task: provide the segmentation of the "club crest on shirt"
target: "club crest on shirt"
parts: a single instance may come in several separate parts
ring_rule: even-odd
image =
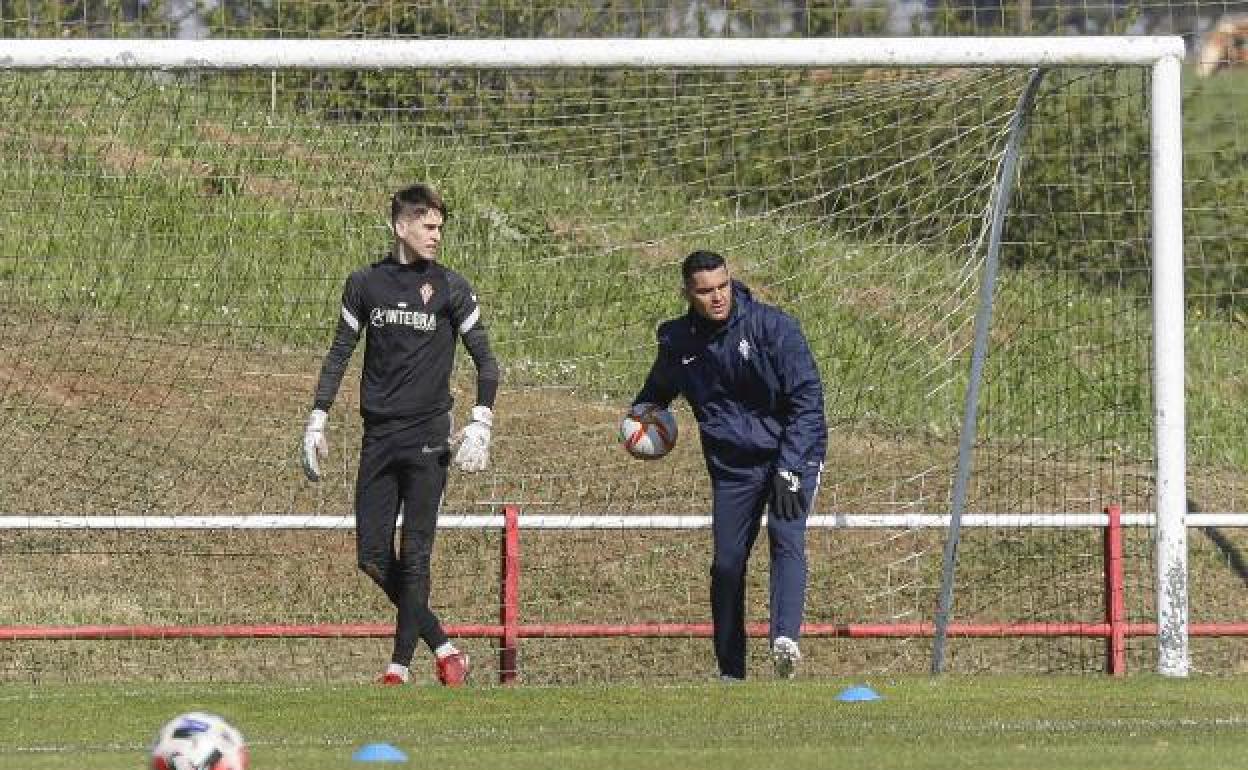
[[[434,293],[434,289],[430,283],[425,283],[420,287],[419,291],[422,301],[426,305],[428,305]]]
[[[748,360],[751,352],[751,347],[748,341],[742,338],[738,346],[738,350],[743,359]]]

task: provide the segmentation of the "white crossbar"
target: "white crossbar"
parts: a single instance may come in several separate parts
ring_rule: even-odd
[[[678,67],[682,68],[848,66],[955,67],[959,66],[1150,65],[1163,58],[1184,56],[1183,40],[1176,36],[1017,37],[1013,38],[899,38],[785,39],[778,38],[676,39],[305,40],[168,40],[146,39],[77,40],[46,39],[6,40],[0,50],[0,69],[119,69],[208,70],[316,68],[320,69],[505,68]]]

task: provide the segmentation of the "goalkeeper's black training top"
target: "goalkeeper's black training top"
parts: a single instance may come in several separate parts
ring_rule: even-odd
[[[452,403],[449,386],[457,339],[462,337],[477,369],[477,405],[493,407],[499,381],[499,368],[491,351],[474,290],[463,276],[435,262],[422,260],[404,266],[391,256],[351,273],[343,288],[341,312],[333,342],[323,363],[315,394],[315,408],[328,411],[338,391],[348,363],[362,331],[367,337],[360,389],[360,410],[367,426],[377,428],[385,426],[404,427],[451,411]]]

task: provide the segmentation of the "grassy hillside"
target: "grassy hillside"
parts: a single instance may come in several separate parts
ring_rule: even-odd
[[[762,295],[797,314],[809,330],[829,383],[856,398],[871,390],[883,424],[945,436],[958,427],[964,362],[951,360],[966,344],[967,325],[973,293],[951,299],[950,288],[971,278],[964,254],[929,246],[853,241],[799,215],[740,216],[727,201],[689,200],[687,189],[637,180],[578,175],[575,162],[551,168],[534,159],[487,152],[455,140],[406,142],[395,125],[307,123],[292,114],[269,115],[251,104],[213,91],[168,96],[105,80],[97,95],[34,121],[12,114],[0,139],[17,163],[5,165],[0,182],[15,195],[0,214],[0,248],[8,257],[0,267],[15,310],[158,329],[179,327],[247,349],[289,347],[318,351],[329,337],[343,276],[385,248],[385,195],[400,182],[423,177],[437,182],[454,206],[444,260],[470,275],[483,296],[511,383],[577,385],[617,398],[630,394],[645,367],[656,320],[681,313],[674,264],[693,246],[724,250]],[[995,418],[1004,435],[1019,434],[1030,421],[1024,412],[1053,411],[1045,401],[1072,388],[1129,388],[1102,396],[1146,416],[1140,383],[1090,382],[1077,351],[1093,348],[1104,371],[1137,372],[1136,352],[1113,344],[1125,327],[1147,335],[1147,308],[1122,295],[1108,297],[1059,275],[1037,270],[1005,276],[995,320],[1003,331],[1051,324],[1081,331],[1045,334],[1043,353],[1010,358],[1008,378],[1031,389]],[[63,99],[62,85],[37,78],[10,79],[5,103]],[[933,395],[922,381],[943,368],[954,384]],[[889,358],[888,378],[881,377],[871,359]],[[1104,303],[1112,301],[1115,320],[1106,325]],[[913,345],[916,334],[933,344]]]

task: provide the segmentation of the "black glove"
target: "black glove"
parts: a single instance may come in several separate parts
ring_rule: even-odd
[[[797,473],[786,470],[777,470],[773,478],[770,506],[770,514],[782,520],[796,520],[803,514],[805,505],[801,491],[801,480]]]

